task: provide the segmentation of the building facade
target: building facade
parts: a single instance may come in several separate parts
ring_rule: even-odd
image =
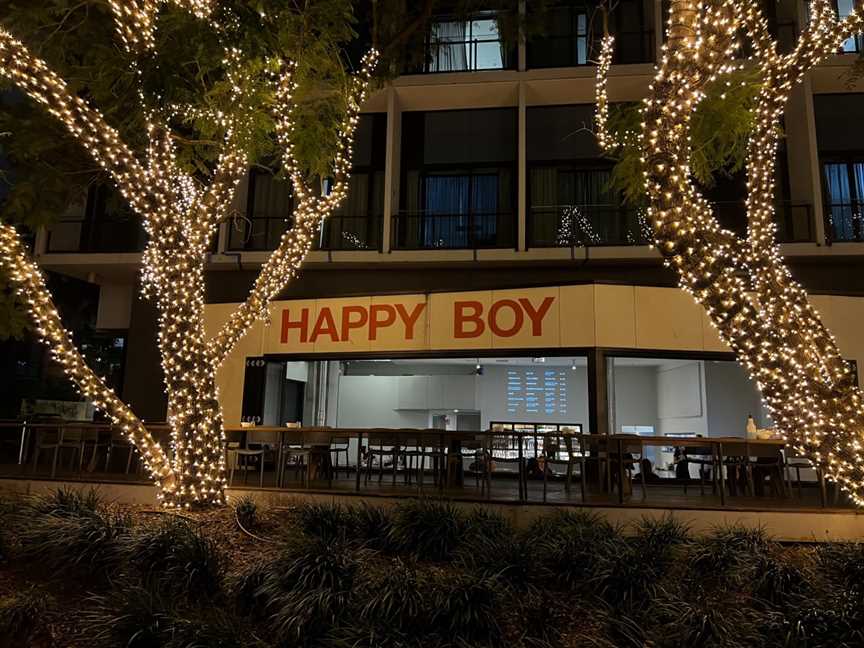
[[[579,425],[586,431],[742,436],[748,414],[770,426],[755,389],[689,296],[676,289],[676,279],[648,245],[640,210],[627,206],[609,186],[613,163],[600,155],[592,130],[597,24],[592,7],[572,1],[549,13],[543,33],[511,44],[499,34],[500,15],[435,16],[423,41],[423,62],[368,99],[358,130],[349,198],[326,224],[300,275],[272,307],[270,321],[256,326],[219,372],[226,421],[280,424],[290,421],[338,427],[454,427],[471,430],[508,422]],[[845,43],[843,52],[811,72],[790,99],[778,163],[777,234],[794,275],[806,286],[850,361],[864,363],[864,342],[859,332],[864,316],[864,127],[864,83],[848,81],[863,44],[860,38]],[[131,215],[110,210],[105,196],[95,191],[84,213],[70,215],[37,238],[36,249],[41,267],[99,286],[97,330],[125,340],[121,395],[148,421],[165,417],[153,309],[136,296],[143,231]],[[252,171],[240,189],[232,219],[222,225],[208,268],[207,326],[216,327],[247,294],[257,270],[290,222],[291,187],[269,175]],[[617,50],[608,88],[611,102],[636,102],[645,97],[662,44],[663,2],[622,0],[609,19]],[[720,179],[708,194],[725,226],[741,232],[746,225],[741,175]],[[767,2],[771,25],[783,46],[791,46],[806,19],[803,3]],[[852,0],[838,0],[841,13],[850,9]]]

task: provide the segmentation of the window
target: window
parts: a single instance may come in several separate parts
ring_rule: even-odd
[[[864,36],[858,34],[853,37],[846,40],[843,44],[841,48],[844,53],[857,53],[864,50]],[[847,17],[854,9],[856,4],[856,0],[837,0],[837,8],[838,14],[841,19]]]
[[[589,0],[576,0],[569,2],[561,2],[554,6],[543,8],[533,15],[531,3],[529,3],[529,16],[542,26],[529,36],[527,47],[527,63],[529,68],[564,67],[595,64],[600,40],[603,33],[603,19],[600,3]],[[608,31],[616,37],[616,45],[613,63],[641,63],[654,61],[653,42],[653,11],[650,3],[644,3],[639,0],[623,0],[617,2],[607,18]]]
[[[612,163],[602,157],[590,128],[593,118],[593,106],[588,105],[529,107],[527,117],[528,202],[528,246],[533,247],[562,247],[596,245],[630,245],[645,243],[638,210],[624,207],[618,196],[610,187]]]
[[[250,173],[248,190],[247,209],[245,216],[235,218],[230,224],[228,250],[267,251],[277,247],[283,233],[290,227],[293,208],[291,185],[290,180],[276,176],[269,172],[255,169]]]
[[[829,235],[833,241],[864,241],[864,231],[862,231],[862,210],[864,210],[864,158],[845,161],[833,161],[824,163],[823,167],[826,198],[826,216],[828,220]]]
[[[512,56],[509,47],[503,40],[499,31],[498,19],[494,13],[484,13],[462,20],[451,18],[441,18],[432,23],[427,46],[427,59],[425,71],[430,73],[460,71],[493,70],[511,67]]]
[[[403,118],[403,168],[400,213],[393,223],[393,249],[458,249],[512,247],[515,243],[516,112],[512,109],[404,113]]]
[[[371,250],[380,249],[384,209],[384,177],[386,150],[386,134],[387,124],[386,113],[361,115],[356,131],[348,195],[333,214],[324,222],[319,236],[318,249],[327,250]]]

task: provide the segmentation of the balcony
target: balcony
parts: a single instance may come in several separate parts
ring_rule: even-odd
[[[146,243],[146,235],[139,219],[130,213],[107,214],[95,219],[86,215],[59,220],[48,229],[46,252],[51,253],[131,253],[143,251]]]
[[[489,11],[471,15],[467,18],[454,16],[440,16],[435,18],[425,38],[423,46],[423,60],[420,64],[409,66],[406,72],[410,74],[420,74],[511,69],[515,68],[517,59],[516,48],[514,44],[506,42],[499,30],[499,16],[503,18],[503,13]]]
[[[639,209],[600,204],[596,205],[567,205],[531,207],[529,213],[527,242],[529,247],[536,248],[565,247],[588,247],[646,245],[651,241],[650,227]],[[777,229],[776,235],[778,243],[798,243],[814,241],[812,205],[785,202],[777,205],[775,214]],[[722,226],[741,236],[747,235],[746,209],[743,202],[714,202],[716,216]],[[857,234],[861,236],[860,226]]]
[[[643,217],[638,209],[605,204],[599,205],[565,205],[532,207],[529,211],[527,245],[531,248],[576,247],[647,245],[650,239],[650,235]]]
[[[290,219],[283,216],[276,217],[255,215],[250,218],[236,219],[230,223],[226,250],[232,252],[238,252],[245,251],[249,252],[274,250],[278,245],[283,233],[291,227]]]
[[[393,217],[391,248],[395,250],[458,250],[471,249],[516,248],[516,215],[512,212],[494,213],[439,213],[403,212]]]
[[[827,202],[824,209],[826,234],[828,243],[857,242],[864,242],[864,202],[858,200],[847,202]]]
[[[383,215],[374,216],[333,216],[324,221],[317,245],[317,249],[327,251],[376,250],[381,251],[383,230]]]

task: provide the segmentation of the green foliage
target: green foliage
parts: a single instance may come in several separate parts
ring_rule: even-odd
[[[296,645],[307,645],[325,633],[327,628],[335,624],[339,614],[349,603],[358,567],[356,559],[347,552],[344,547],[328,542],[315,540],[308,543],[289,546],[262,574],[260,585],[252,591],[252,596],[264,603],[269,631],[278,641]]]
[[[105,509],[96,491],[78,491],[59,489],[47,495],[34,497],[26,503],[17,516],[17,539],[20,546],[20,556],[26,561],[32,561],[37,568],[54,577],[74,576],[95,581],[107,579],[117,572],[121,559],[121,549],[129,534],[131,524],[128,516]]]
[[[253,496],[247,494],[239,498],[235,504],[234,509],[237,521],[247,530],[254,528],[258,522],[257,514],[258,510],[257,504]]]
[[[372,628],[379,628],[379,634],[385,634],[390,628],[397,628],[402,635],[421,636],[428,626],[434,603],[429,598],[429,584],[424,582],[418,575],[416,565],[395,559],[379,572],[374,572],[369,579],[364,582],[359,591],[359,599],[364,602],[359,614],[359,619]]]
[[[371,505],[364,503],[352,509],[354,538],[366,548],[381,551],[389,551],[393,549],[390,539],[392,520],[390,512],[385,508]]]
[[[242,118],[252,163],[273,164],[278,158],[270,112],[273,91],[263,82],[283,58],[298,62],[297,152],[309,176],[327,176],[335,149],[338,126],[344,113],[348,75],[343,48],[355,38],[353,6],[351,0],[310,0],[301,4],[288,0],[268,1],[266,8],[251,0],[220,2],[221,19],[230,15],[237,28],[221,35],[183,10],[165,3],[158,19],[155,55],[137,58],[143,87],[153,109],[180,104]],[[131,55],[121,50],[107,3],[90,0],[54,0],[49,3],[3,2],[3,25],[48,62],[69,84],[70,89],[98,108],[130,147],[140,152],[145,144],[145,109],[137,100],[138,81],[130,66]],[[4,220],[35,226],[56,220],[69,208],[83,205],[89,187],[106,179],[78,144],[49,116],[18,93],[4,93],[0,113],[0,153],[9,166],[4,176],[9,192],[4,204]],[[225,132],[221,121],[206,115],[173,123],[174,138],[180,148],[178,158],[188,171],[199,178],[210,175]],[[240,69],[246,81],[244,106],[233,100],[224,62],[223,45],[238,47],[245,53]]]
[[[704,188],[714,187],[716,175],[731,177],[743,169],[746,162],[747,142],[754,125],[754,109],[762,83],[757,71],[749,69],[739,71],[715,81],[706,88],[706,97],[700,103],[691,119],[691,134],[692,142],[690,164],[694,180]],[[640,104],[619,104],[610,106],[608,127],[611,133],[615,134],[618,141],[627,141],[612,157],[615,161],[610,183],[612,189],[619,192],[628,204],[639,207],[645,205],[644,170],[641,160],[642,153],[633,135],[640,133],[641,109]]]
[[[45,615],[48,607],[47,603],[48,599],[46,592],[34,587],[29,587],[0,598],[0,638],[0,645],[31,645],[31,640],[37,632],[41,622]]]
[[[86,607],[80,614],[87,633],[97,645],[112,646],[123,646],[127,648],[238,648],[260,644],[236,617],[221,610],[188,608],[183,605],[174,597],[169,596],[157,589],[141,585],[119,586],[103,595],[93,595],[88,598]]]
[[[500,627],[497,620],[499,587],[495,579],[477,579],[468,575],[454,578],[448,578],[438,585],[435,601],[435,610],[432,623],[442,637],[459,637],[470,646],[474,643],[497,643],[500,633]]]
[[[160,524],[146,527],[131,535],[124,544],[123,551],[127,564],[141,576],[145,583],[178,594],[185,594],[191,597],[212,596],[220,593],[225,569],[224,558],[213,539],[187,520],[168,514]]]
[[[740,582],[747,579],[757,567],[758,561],[771,553],[773,546],[763,528],[749,528],[738,525],[716,527],[708,536],[697,539],[690,557],[690,565],[694,572],[705,578],[712,578]]]
[[[337,504],[323,503],[304,503],[297,508],[296,517],[301,530],[308,535],[326,541],[334,541],[339,540],[344,541],[352,535],[353,527],[353,519],[352,510]]]
[[[437,561],[445,561],[452,558],[462,539],[463,517],[452,504],[436,500],[422,499],[408,501],[396,507],[390,532],[390,539],[400,551],[412,553],[422,560]]]

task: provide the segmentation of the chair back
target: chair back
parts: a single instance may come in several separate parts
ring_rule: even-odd
[[[781,458],[782,445],[753,442],[748,444],[748,454],[750,457],[763,458],[772,458],[777,459]]]

